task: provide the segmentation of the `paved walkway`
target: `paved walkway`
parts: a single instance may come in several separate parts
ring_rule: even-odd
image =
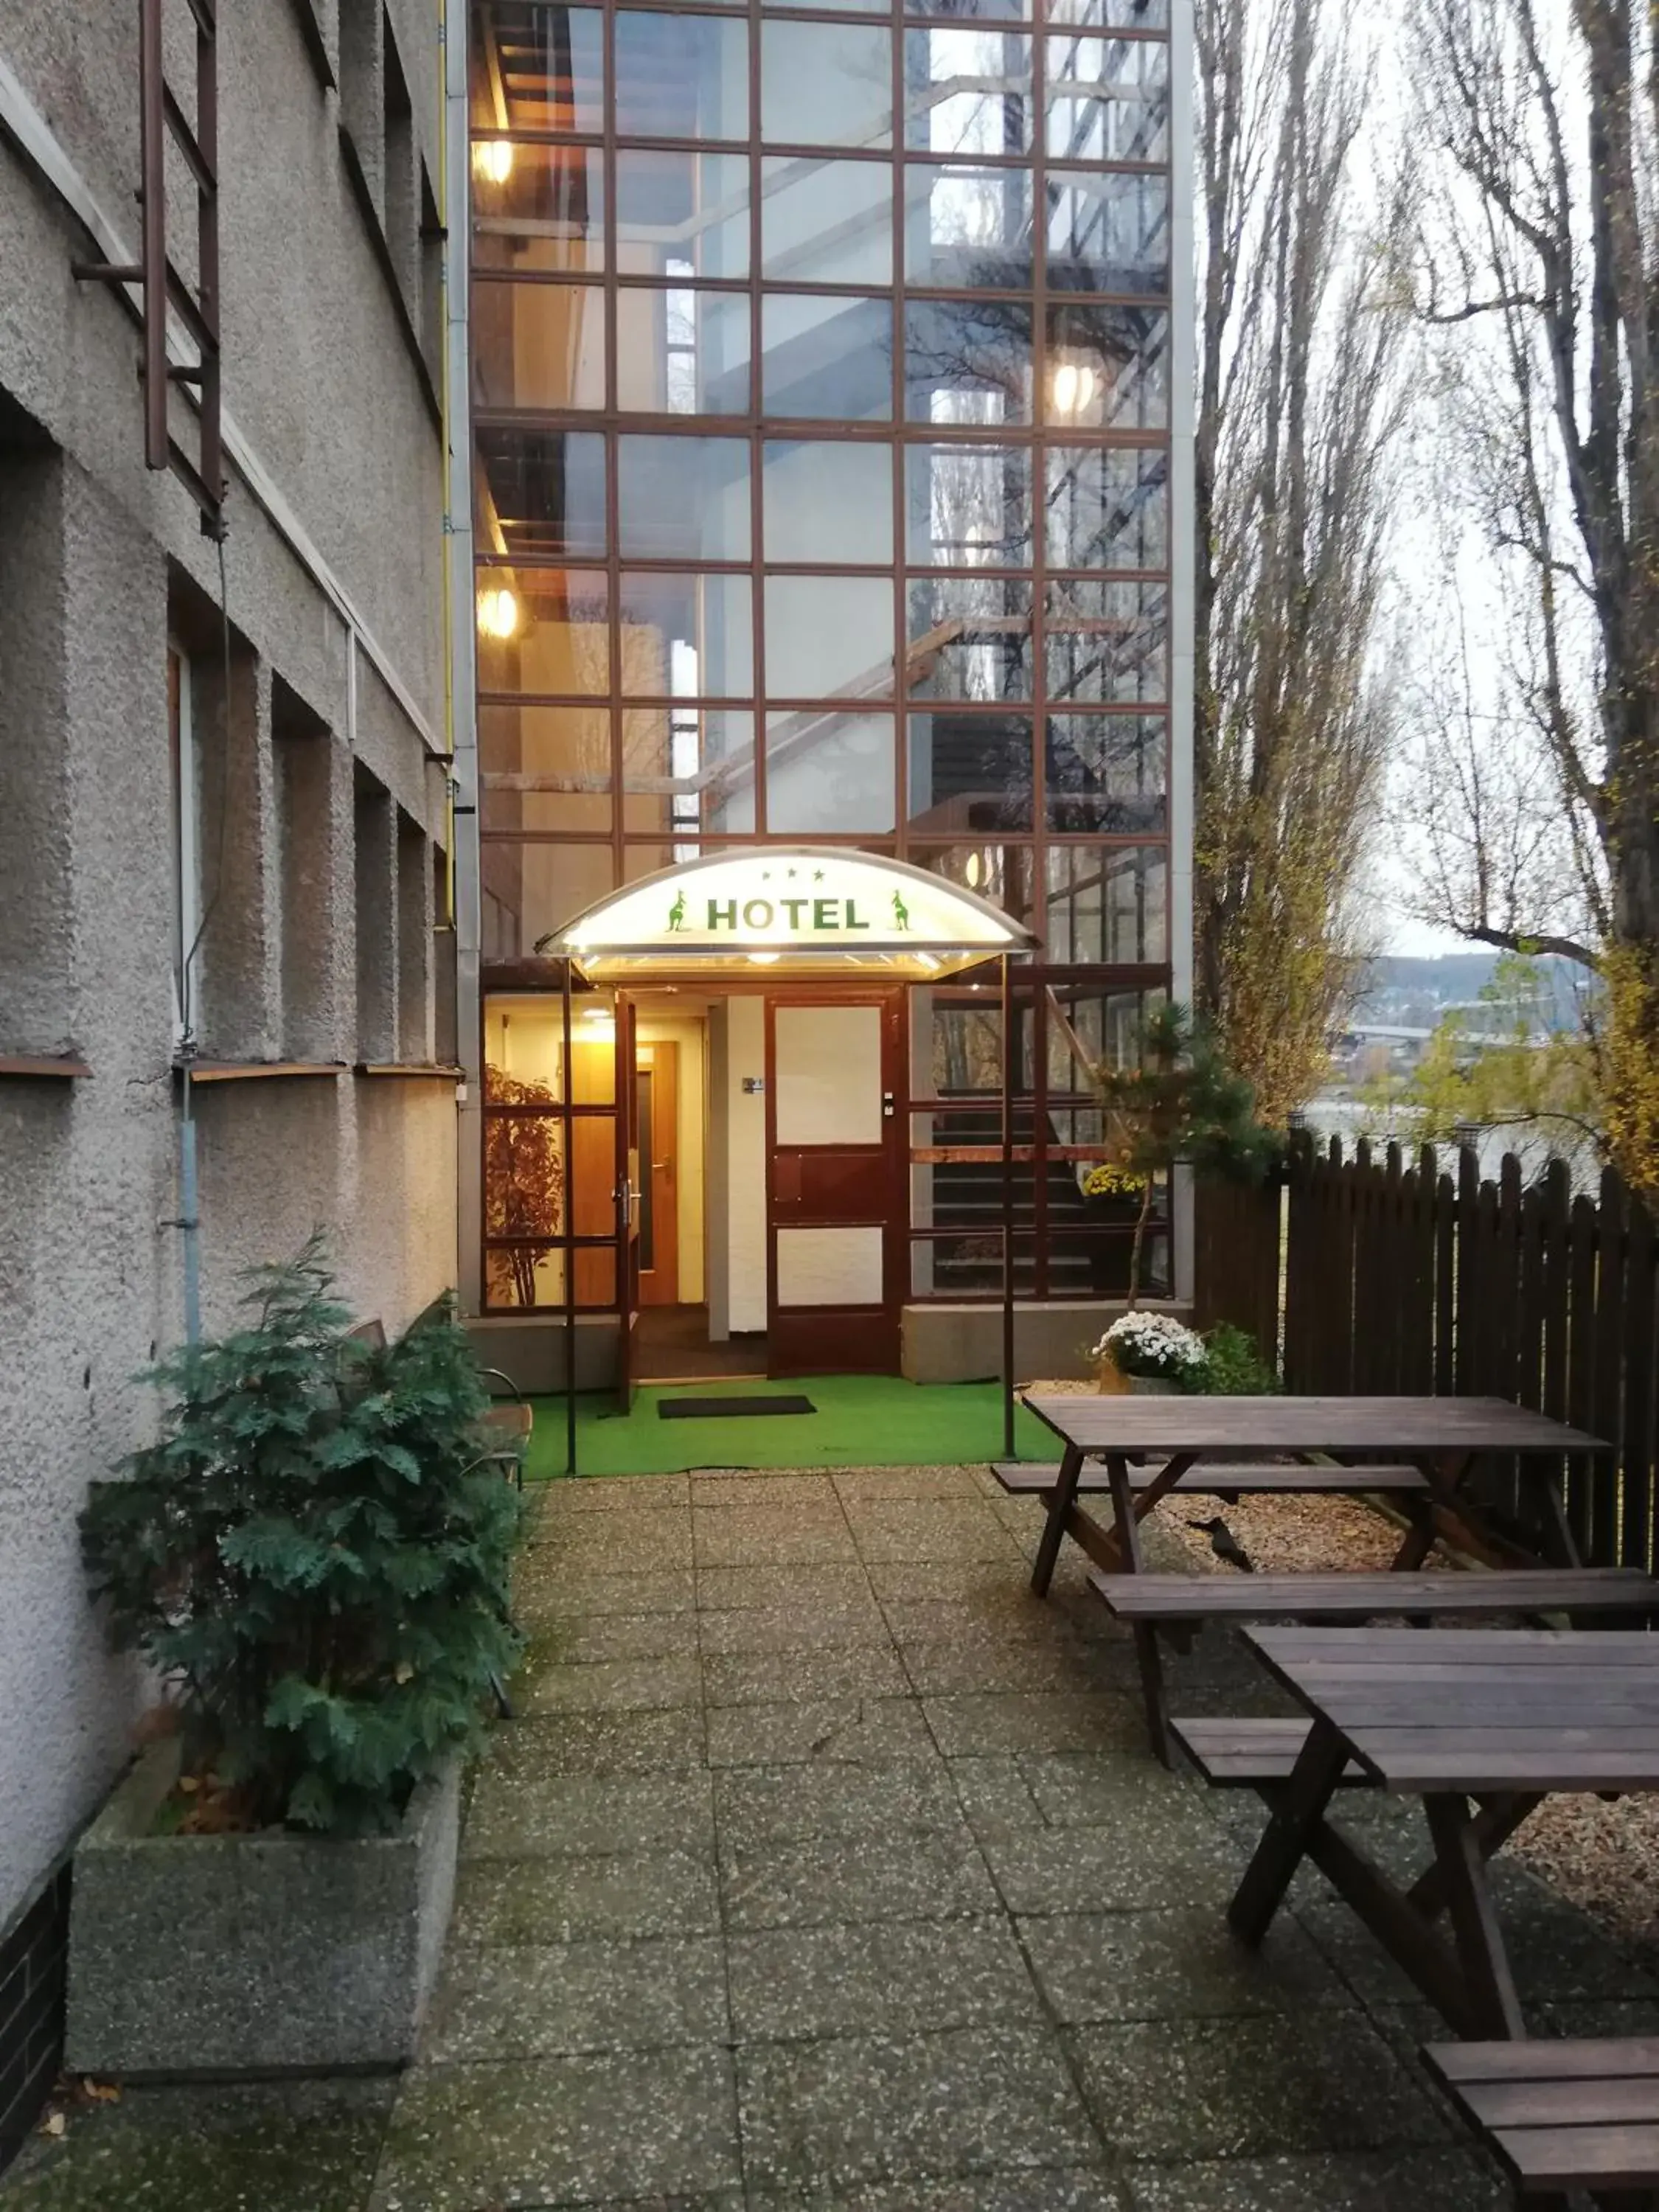
[[[517,1722],[497,1730],[472,1789],[459,1910],[421,2063],[401,2081],[137,2093],[75,2118],[63,2142],[36,2145],[0,2192],[0,2212],[470,2212],[562,2205],[707,2212],[1494,2212],[1508,2197],[1417,2069],[1415,2045],[1437,2026],[1352,1917],[1308,1875],[1260,1958],[1231,1943],[1222,1911],[1261,1814],[1254,1804],[1168,1777],[1146,1755],[1131,1656],[1066,1557],[1047,1606],[1025,1593],[1037,1509],[1004,1499],[981,1472],[917,1468],[781,1476],[709,1474],[556,1485],[545,1494],[520,1579],[520,1617],[534,1641]],[[1659,1983],[1546,1890],[1507,1868],[1500,1891],[1522,1989],[1538,2032],[1654,2032]],[[1212,1638],[1182,1669],[1182,1703],[1237,1711],[1265,1693],[1235,1648]],[[1381,1807],[1353,1808],[1390,1844]]]

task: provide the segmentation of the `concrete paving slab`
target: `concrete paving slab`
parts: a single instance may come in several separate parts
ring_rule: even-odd
[[[1006,1692],[926,1697],[922,1706],[939,1748],[950,1756],[1030,1751],[1103,1750],[1142,1748],[1146,1740],[1145,1711],[1139,1700],[1126,1692],[1089,1692],[1070,1690],[1048,1692]]]
[[[701,1705],[703,1678],[698,1657],[695,1654],[562,1663],[532,1654],[516,1675],[511,1688],[521,1715],[643,1711]]]
[[[359,2212],[372,2181],[397,2087],[394,2081],[337,2080],[275,2084],[127,2090],[118,2102],[76,2106],[61,2138],[33,2137],[0,2184],[0,2201],[9,2212]]]
[[[1000,1901],[974,1838],[957,1830],[907,1830],[860,1834],[854,1847],[844,1832],[818,1837],[722,1845],[720,1881],[727,1925],[734,1931],[763,1928],[805,1929],[838,1922],[880,1922],[952,1917],[995,1911]]]
[[[1099,1911],[1154,1910],[1195,1902],[1216,1911],[1218,1937],[1222,1914],[1236,1887],[1243,1868],[1218,1838],[1194,1826],[1145,1832],[1131,1820],[1120,1824],[1060,1831],[986,1832],[981,1841],[1007,1909],[1018,1915],[1067,1912],[1084,1907]]]
[[[798,1650],[786,1656],[772,1652],[705,1656],[701,1672],[709,1707],[787,1702],[824,1702],[849,1698],[905,1698],[913,1687],[891,1644],[861,1644]]]
[[[789,1608],[826,1610],[838,1606],[866,1607],[874,1600],[870,1577],[860,1562],[842,1560],[788,1565],[765,1561],[726,1567],[699,1566],[695,1577],[696,1603],[703,1611]]]
[[[1072,2029],[1066,2033],[1089,2106],[1109,2147],[1130,2161],[1264,2157],[1297,2152],[1437,2147],[1452,2140],[1453,2130],[1423,2085],[1408,2075],[1376,2031],[1357,2016],[1322,2010],[1316,2021],[1273,2019],[1187,2020]]]
[[[705,1764],[706,1741],[701,1705],[659,1710],[563,1713],[555,1716],[523,1715],[493,1732],[483,1754],[482,1772],[510,1775],[544,1775],[637,1770],[696,1770]]]
[[[706,1770],[642,1776],[630,1773],[580,1774],[551,1765],[485,1771],[478,1777],[462,1837],[462,1863],[485,1858],[524,1859],[554,1854],[599,1854],[667,1847],[712,1859],[714,1842],[713,1786]]]
[[[520,1948],[452,1946],[423,2037],[422,2057],[430,2065],[466,2064],[593,2051],[654,2049],[672,2044],[718,2043],[729,2035],[725,1959],[718,1939],[699,1936],[629,1941],[589,1941]]]
[[[481,2205],[511,2212],[525,2208],[735,2190],[741,2186],[730,2054],[713,2047],[658,2051],[645,2063],[632,2051],[501,2064],[416,2068],[406,2077],[393,2117],[368,2212],[477,2212]]]
[[[692,1516],[688,1508],[641,1509],[626,1513],[588,1513],[558,1516],[544,1523],[537,1548],[546,1561],[557,1563],[572,1578],[586,1572],[641,1574],[684,1570],[692,1566]]]
[[[746,2177],[759,2188],[806,2185],[844,2191],[865,2184],[1089,2163],[1099,2148],[1051,2030],[1016,2025],[915,2037],[862,2037],[742,2046],[737,2055]]]
[[[507,1861],[477,1860],[463,1863],[451,1943],[516,1946],[574,1942],[585,1938],[617,1938],[716,1932],[720,1925],[720,1889],[714,1868],[708,1855],[672,1850],[618,1852],[592,1856],[556,1856]]]
[[[872,1598],[866,1595],[827,1607],[805,1603],[704,1611],[698,1619],[699,1644],[705,1661],[716,1657],[789,1654],[868,1645],[889,1647],[892,1640],[882,1612]]]
[[[945,1764],[934,1758],[878,1765],[753,1766],[716,1775],[715,1815],[722,1853],[763,1843],[833,1835],[854,1836],[921,1829],[966,1832],[963,1816]]]
[[[716,1768],[794,1763],[867,1764],[909,1758],[933,1759],[939,1754],[919,1702],[908,1697],[842,1698],[708,1708],[707,1715],[708,1763]]]
[[[571,1615],[561,1605],[544,1605],[538,1598],[520,1598],[514,1605],[514,1621],[527,1639],[526,1666],[582,1664],[696,1655],[699,1646],[697,1620],[694,1610]]]
[[[846,1516],[860,1555],[867,1563],[902,1561],[921,1562],[1007,1561],[1012,1566],[1018,1556],[1017,1547],[994,1513],[980,1500],[912,1499],[848,1503]]]
[[[1229,1936],[1212,1909],[1195,1906],[1152,1911],[1066,1913],[1020,1919],[1016,1923],[1039,1985],[1055,2018],[1070,2024],[1299,2013],[1310,2005],[1353,2006],[1352,1996],[1293,1919],[1282,1915],[1259,1950],[1252,1951]]]
[[[733,2032],[740,2041],[769,2041],[802,2037],[915,2033],[1041,2018],[1039,2001],[1006,1918],[988,1917],[970,1919],[848,1923],[732,1934],[727,1946]]]

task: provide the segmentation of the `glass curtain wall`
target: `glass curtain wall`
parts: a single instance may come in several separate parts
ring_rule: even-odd
[[[537,0],[476,0],[471,23],[472,350],[484,957],[508,961],[605,891],[714,846],[770,840],[850,843],[892,852],[1002,902],[1044,941],[1047,969],[1025,994],[1025,1111],[1033,1161],[1024,1287],[1058,1292],[1049,1246],[1089,1224],[1079,1182],[1091,1139],[1079,1052],[1120,1052],[1168,973],[1170,209],[1167,0],[941,0],[925,5],[560,6]],[[970,991],[915,994],[915,1292],[980,1295],[982,1265],[963,1266],[962,1162],[927,1154],[982,1149],[986,1055],[950,1042],[985,1030]]]

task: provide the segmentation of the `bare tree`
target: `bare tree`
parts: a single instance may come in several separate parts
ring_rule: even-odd
[[[1442,917],[1476,940],[1509,948],[1556,950],[1597,971],[1593,1022],[1609,1150],[1638,1188],[1659,1188],[1659,17],[1631,0],[1580,0],[1545,11],[1535,0],[1416,0],[1416,74],[1441,173],[1423,258],[1422,313],[1449,341],[1443,374],[1461,411],[1474,514],[1519,618],[1510,659],[1515,711],[1501,748],[1525,777],[1546,775],[1560,836],[1553,878],[1513,878],[1503,863],[1504,825],[1475,808],[1454,779],[1445,803],[1460,812],[1465,863],[1439,883]],[[1552,926],[1567,890],[1583,924],[1577,933]]]
[[[1411,179],[1402,161],[1378,178],[1368,119],[1372,73],[1336,0],[1197,0],[1200,267],[1196,763],[1198,811],[1195,918],[1199,1003],[1215,1020],[1232,1062],[1254,1084],[1263,1119],[1279,1124],[1311,1094],[1327,1063],[1328,1036],[1354,991],[1362,951],[1353,908],[1390,731],[1388,673],[1379,647],[1396,441],[1405,416],[1411,325],[1399,280],[1413,217]]]

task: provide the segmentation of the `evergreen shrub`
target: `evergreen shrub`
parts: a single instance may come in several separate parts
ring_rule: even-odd
[[[523,1503],[482,1419],[488,1401],[451,1304],[446,1300],[392,1344],[352,1336],[349,1313],[336,1297],[319,1237],[289,1264],[251,1271],[241,1330],[168,1357],[149,1376],[167,1394],[160,1439],[123,1462],[121,1480],[96,1485],[82,1519],[83,1554],[118,1648],[140,1652],[178,1698],[186,1774],[234,1797],[247,1827],[282,1823],[327,1834],[368,1833],[395,1825],[417,1782],[477,1741],[484,1699],[519,1656],[507,1612],[509,1572],[522,1528]]]

